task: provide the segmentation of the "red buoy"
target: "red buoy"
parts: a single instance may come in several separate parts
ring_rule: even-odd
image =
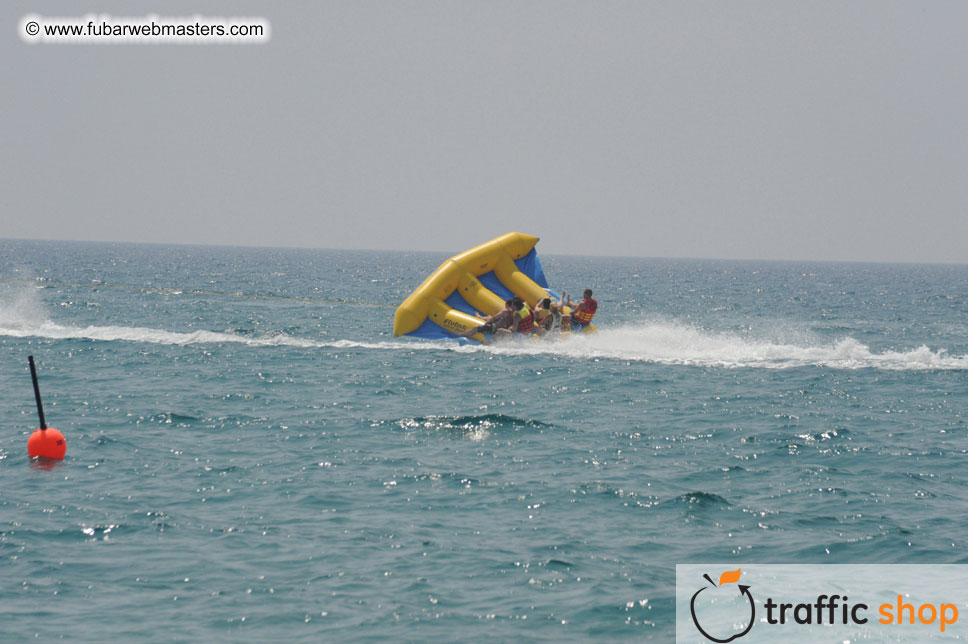
[[[33,433],[28,441],[28,453],[31,458],[43,458],[53,460],[62,460],[66,452],[66,440],[61,432],[54,428],[48,428],[45,421],[39,388],[33,356],[31,354],[28,358],[32,378],[40,424],[40,428]]]
[[[66,453],[66,440],[61,432],[54,428],[48,428],[44,429],[37,429],[29,438],[27,447],[29,456],[32,458],[40,457],[53,460],[59,460],[63,459]]]

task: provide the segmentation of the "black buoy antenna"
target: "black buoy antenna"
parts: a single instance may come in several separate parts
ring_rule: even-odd
[[[40,428],[34,431],[28,441],[27,449],[30,458],[41,458],[56,461],[62,460],[66,452],[66,441],[62,433],[55,428],[48,428],[44,415],[35,364],[33,356],[28,356],[29,363],[40,424]]]
[[[31,354],[28,358],[32,379],[40,425],[40,430],[46,430],[47,426],[45,420],[39,387],[34,360]]]

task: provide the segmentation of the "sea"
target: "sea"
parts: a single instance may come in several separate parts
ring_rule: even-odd
[[[485,346],[393,337],[394,308],[450,254],[0,240],[0,642],[673,642],[675,635],[675,565],[696,562],[815,564],[968,564],[968,266],[540,256],[550,285],[574,294],[595,289],[598,334]],[[56,463],[29,460],[25,445],[38,423],[28,362],[35,357],[47,423],[66,435],[67,457]]]

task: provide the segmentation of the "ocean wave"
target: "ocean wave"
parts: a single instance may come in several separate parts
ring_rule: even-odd
[[[404,429],[457,429],[464,430],[480,428],[496,429],[542,428],[551,426],[540,421],[501,414],[492,413],[488,414],[451,416],[431,416],[399,419],[395,424]]]
[[[420,430],[452,435],[473,440],[484,440],[495,432],[518,431],[525,429],[534,429],[541,430],[552,425],[535,420],[494,413],[488,414],[452,416],[432,416],[403,418],[392,422],[393,426],[409,431]]]

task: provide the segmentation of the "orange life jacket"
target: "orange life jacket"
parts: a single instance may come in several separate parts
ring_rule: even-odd
[[[584,325],[589,324],[597,311],[597,300],[590,298],[586,298],[582,301],[585,305],[585,309],[581,310],[576,310],[572,316]]]

